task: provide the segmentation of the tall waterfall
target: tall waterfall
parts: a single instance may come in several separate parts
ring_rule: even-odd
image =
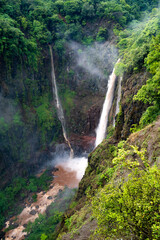
[[[120,76],[118,83],[118,87],[117,100],[116,107],[115,116],[113,122],[113,126],[115,126],[115,118],[116,116],[119,112],[119,104],[121,97],[121,85],[123,78],[123,76]]]
[[[106,129],[108,121],[108,117],[109,113],[112,103],[114,94],[114,90],[116,77],[115,72],[115,68],[114,68],[112,73],[109,77],[108,83],[108,87],[105,99],[103,106],[103,107],[100,119],[98,126],[96,130],[96,139],[95,146],[97,146],[102,142],[105,137],[106,133]],[[116,64],[121,60],[119,58]]]
[[[55,95],[57,111],[58,117],[61,123],[62,127],[63,134],[64,138],[70,149],[70,157],[73,158],[74,153],[69,140],[67,136],[65,125],[65,120],[62,106],[58,95],[58,91],[56,81],[54,66],[53,57],[52,49],[51,45],[49,45],[51,60],[51,75],[52,85],[53,95]]]

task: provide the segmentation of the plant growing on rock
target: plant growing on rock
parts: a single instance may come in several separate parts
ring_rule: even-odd
[[[117,169],[111,181],[101,190],[98,193],[94,198],[92,202],[92,206],[93,214],[96,218],[98,223],[98,227],[95,234],[102,237],[106,239],[124,238],[129,236],[135,239],[139,239],[143,240],[146,239],[150,240],[153,239],[155,240],[160,238],[160,214],[159,210],[160,198],[160,173],[159,169],[155,166],[150,167],[147,160],[145,156],[145,150],[139,151],[137,147],[133,146],[132,145],[131,149],[126,151],[124,148],[119,149],[118,156],[114,159],[114,163],[117,165]],[[129,171],[128,175],[123,178],[118,178],[118,174],[119,168],[125,168],[127,167]],[[129,160],[127,161],[129,155],[132,154],[132,149],[134,154],[136,154],[137,158],[134,162]],[[143,168],[139,166],[143,164]]]

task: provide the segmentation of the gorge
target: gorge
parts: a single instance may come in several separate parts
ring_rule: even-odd
[[[115,0],[103,0],[86,1],[76,0],[42,0],[10,1],[0,0],[0,179],[0,239],[58,240],[109,239],[158,240],[160,236],[159,206],[160,202],[160,118],[160,56],[159,52],[160,42],[160,19],[159,0],[150,1],[127,0],[123,1]]]

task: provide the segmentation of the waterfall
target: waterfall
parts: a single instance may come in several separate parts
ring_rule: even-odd
[[[73,158],[74,153],[69,140],[67,136],[65,124],[65,120],[62,106],[58,95],[58,91],[56,81],[54,66],[53,58],[52,47],[53,46],[49,45],[51,60],[51,77],[52,85],[53,95],[55,95],[56,103],[56,105],[58,117],[61,123],[62,127],[63,134],[64,138],[70,149],[70,157]]]
[[[119,112],[119,104],[121,97],[121,83],[123,79],[123,76],[120,76],[118,83],[118,87],[117,100],[116,107],[115,116],[113,122],[113,126],[115,126],[115,118],[116,116]]]
[[[106,129],[108,121],[108,117],[109,113],[112,103],[114,94],[114,90],[116,77],[115,72],[115,68],[114,68],[112,73],[109,77],[108,83],[108,87],[105,99],[103,106],[103,107],[100,119],[98,126],[96,130],[96,140],[95,145],[96,147],[102,142],[105,137],[106,133]],[[116,64],[121,60],[119,58]]]

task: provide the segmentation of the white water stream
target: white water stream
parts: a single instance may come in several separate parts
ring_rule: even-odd
[[[56,81],[54,66],[53,58],[52,47],[50,44],[49,46],[51,58],[51,75],[52,85],[53,95],[55,95],[57,111],[58,117],[61,123],[62,127],[63,134],[64,138],[70,149],[70,157],[73,158],[74,153],[69,140],[67,136],[65,125],[65,120],[62,106],[58,95],[58,91]]]
[[[119,79],[118,83],[118,87],[117,100],[116,107],[115,116],[113,122],[113,126],[115,126],[115,118],[116,116],[119,112],[119,105],[121,97],[121,85],[123,78],[123,77],[122,75]]]
[[[110,76],[108,82],[108,87],[105,99],[103,106],[103,107],[100,119],[98,126],[96,130],[96,140],[95,145],[96,147],[102,142],[105,137],[106,133],[106,129],[108,121],[108,117],[110,109],[111,108],[114,94],[115,83],[116,77],[115,72],[115,68],[114,68],[111,75]],[[119,58],[116,64],[121,60]]]

